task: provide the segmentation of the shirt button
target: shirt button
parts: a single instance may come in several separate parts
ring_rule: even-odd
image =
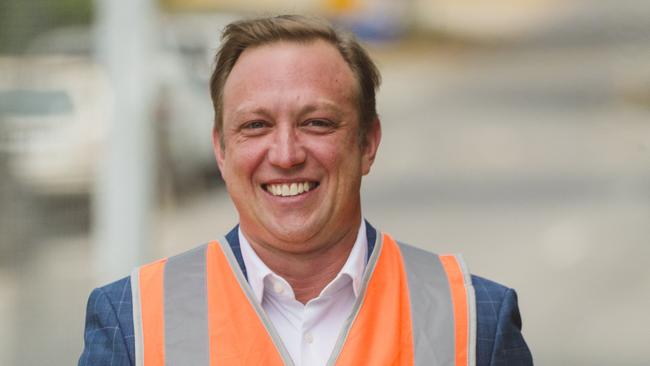
[[[304,337],[305,342],[309,344],[313,343],[314,339],[312,334],[310,333],[306,333]]]
[[[274,282],[273,286],[273,290],[278,294],[282,294],[284,291],[284,286],[279,282]]]

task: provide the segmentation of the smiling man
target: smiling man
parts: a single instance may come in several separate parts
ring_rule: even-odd
[[[370,172],[381,138],[381,129],[375,106],[375,92],[379,84],[379,73],[370,58],[353,37],[335,30],[324,21],[296,15],[233,22],[226,29],[210,84],[215,109],[214,152],[228,190],[238,212],[240,224],[226,236],[182,254],[142,266],[127,278],[93,291],[88,304],[85,343],[79,365],[532,365],[531,355],[520,332],[521,324],[514,291],[468,273],[460,257],[434,254],[397,242],[388,234],[378,231],[362,218],[360,194],[361,178]]]

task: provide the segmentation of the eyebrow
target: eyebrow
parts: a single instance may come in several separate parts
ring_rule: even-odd
[[[310,103],[301,107],[298,113],[298,116],[304,116],[304,115],[322,110],[334,113],[336,118],[341,118],[342,112],[338,105],[329,101],[322,100],[314,103]],[[233,111],[236,118],[246,114],[257,114],[269,118],[272,114],[270,110],[265,107],[256,106],[249,108],[247,103]]]

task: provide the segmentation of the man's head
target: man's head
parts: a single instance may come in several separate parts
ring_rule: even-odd
[[[312,253],[355,236],[361,219],[360,198],[361,177],[370,171],[381,137],[380,125],[374,110],[374,83],[372,87],[372,119],[362,122],[369,117],[359,107],[360,101],[359,75],[342,54],[338,45],[321,37],[303,38],[310,34],[304,29],[302,38],[278,39],[276,34],[285,32],[288,24],[296,24],[306,29],[308,24],[316,24],[318,29],[330,29],[313,20],[295,17],[285,17],[236,23],[227,28],[226,36],[247,39],[236,29],[243,28],[276,37],[271,41],[253,44],[236,51],[220,51],[217,68],[229,65],[222,81],[212,81],[218,84],[216,104],[218,125],[213,132],[214,151],[229,193],[238,211],[242,230],[251,242],[265,246],[269,250],[285,253]],[[273,22],[280,22],[282,31],[274,31]],[[221,60],[232,52],[234,60]]]
[[[222,36],[222,44],[216,56],[216,65],[210,81],[210,89],[215,115],[214,128],[222,137],[223,119],[223,89],[229,75],[242,53],[248,48],[271,44],[282,41],[289,42],[306,43],[318,40],[326,41],[336,48],[352,71],[357,82],[356,96],[360,118],[359,141],[362,145],[365,141],[365,135],[370,127],[378,118],[376,107],[375,94],[381,80],[380,73],[371,59],[352,34],[339,31],[322,19],[295,15],[284,15],[273,17],[239,21],[229,24],[225,29]]]

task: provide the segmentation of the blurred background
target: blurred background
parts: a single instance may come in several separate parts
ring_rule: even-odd
[[[378,102],[384,134],[377,162],[363,184],[364,215],[378,227],[407,242],[438,252],[462,252],[472,272],[515,288],[520,297],[524,333],[538,365],[650,365],[650,119],[650,3],[646,0],[247,0],[159,0],[0,0],[0,365],[75,365],[82,348],[85,306],[90,289],[129,274],[132,266],[193,247],[225,233],[238,221],[212,157],[210,136],[212,111],[207,85],[222,26],[241,17],[290,12],[324,16],[357,34],[367,46],[384,76]]]

